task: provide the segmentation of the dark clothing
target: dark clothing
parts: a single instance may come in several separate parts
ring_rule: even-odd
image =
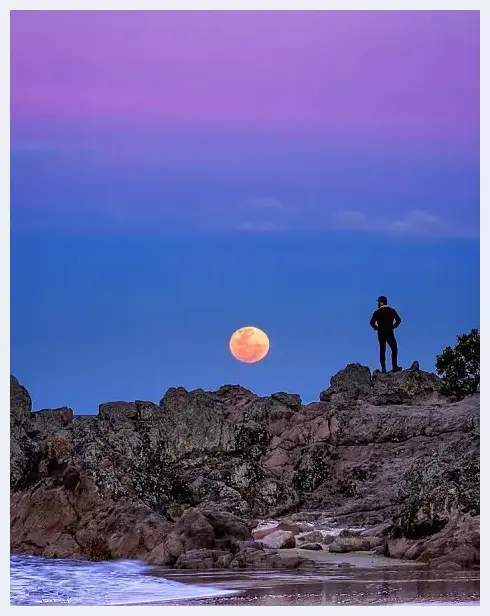
[[[380,361],[382,369],[386,371],[386,344],[388,344],[391,350],[392,360],[392,365],[393,369],[397,369],[397,356],[398,352],[397,343],[394,334],[394,330],[401,324],[401,319],[395,309],[388,306],[382,306],[375,311],[370,321],[371,327],[378,332],[378,338],[380,350]]]
[[[378,337],[380,353],[380,362],[382,370],[386,370],[386,343],[390,347],[392,359],[392,367],[394,370],[397,366],[397,356],[398,352],[397,343],[393,331],[386,333],[378,331]]]
[[[379,308],[374,312],[370,322],[371,327],[377,331],[385,333],[391,332],[399,326],[401,322],[401,319],[395,309],[389,306],[384,306]]]

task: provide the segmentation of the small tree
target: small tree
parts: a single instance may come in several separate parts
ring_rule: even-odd
[[[458,399],[462,399],[466,396],[476,393],[479,389],[480,375],[480,334],[478,328],[473,328],[470,333],[457,336],[457,344],[453,347],[446,347],[436,359],[436,370],[438,375],[442,378],[444,390],[446,393]]]

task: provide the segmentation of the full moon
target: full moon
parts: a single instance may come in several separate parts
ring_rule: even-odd
[[[240,328],[234,332],[230,339],[229,344],[230,350],[233,356],[240,361],[247,363],[254,363],[259,361],[267,355],[270,346],[268,337],[261,329],[250,326]]]

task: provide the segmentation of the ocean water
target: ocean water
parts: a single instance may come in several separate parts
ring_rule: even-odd
[[[217,597],[234,594],[238,591],[214,588],[210,585],[189,584],[144,574],[150,569],[145,563],[134,561],[111,561],[94,563],[85,561],[62,559],[49,559],[33,556],[10,555],[10,605],[42,605],[107,606],[137,604]]]

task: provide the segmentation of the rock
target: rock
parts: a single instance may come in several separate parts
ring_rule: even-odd
[[[16,553],[28,552],[49,557],[81,557],[93,560],[101,560],[115,558],[145,558],[169,529],[169,524],[165,519],[144,505],[122,499],[116,502],[101,499],[90,480],[85,480],[84,490],[68,496],[63,487],[55,487],[47,479],[27,491],[11,494],[11,550]]]
[[[74,467],[68,467],[65,472],[63,476],[63,484],[65,489],[74,492],[76,488],[80,482],[80,474],[78,470]]]
[[[304,550],[309,550],[316,551],[321,550],[323,549],[321,544],[317,543],[306,543],[299,546],[300,548]]]
[[[271,397],[276,400],[295,411],[299,411],[302,405],[302,401],[299,395],[295,394],[290,394],[283,392],[272,393]]]
[[[292,548],[296,546],[295,538],[294,534],[290,531],[277,530],[267,535],[267,536],[262,539],[263,546],[273,549],[283,549]]]
[[[176,561],[176,568],[181,569],[212,569],[215,565],[217,558],[216,553],[208,549],[195,549],[182,553]]]
[[[197,509],[191,508],[184,512],[184,513],[172,530],[171,534],[177,536],[182,542],[183,547],[185,551],[200,549],[210,549],[214,548],[216,539],[213,527],[203,513]]]
[[[321,517],[322,513],[320,512],[309,511],[307,512],[300,512],[292,514],[287,518],[292,522],[304,522],[309,523],[313,522],[317,520]]]
[[[362,529],[352,529],[348,528],[346,529],[342,529],[339,534],[338,537],[344,538],[347,537],[356,537],[361,536],[363,532]]]
[[[402,559],[405,555],[408,549],[415,543],[412,539],[412,541],[404,537],[399,537],[397,538],[391,538],[387,540],[384,551],[387,556],[398,559]]]
[[[27,390],[11,375],[10,380],[10,489],[12,490],[24,487],[22,483],[25,477],[29,483],[30,470],[36,465],[37,448],[28,434],[30,431],[32,421],[31,416],[32,404],[30,396]]]
[[[330,388],[320,393],[320,400],[327,402],[332,401],[341,407],[349,406],[359,399],[364,400],[376,405],[411,403],[417,400],[437,399],[441,388],[441,381],[436,375],[420,371],[418,362],[414,362],[409,370],[403,370],[399,372],[383,374],[379,371],[375,371],[372,376],[368,368],[359,364],[350,364],[331,379]]]
[[[450,570],[457,571],[462,569],[462,566],[458,563],[451,561],[445,561],[447,562],[442,562],[438,565],[436,567],[437,569]]]
[[[274,569],[297,569],[304,566],[311,566],[315,564],[298,556],[279,556],[274,553],[267,553],[262,549],[245,549],[238,552],[229,565],[230,568],[241,569],[252,569],[256,570],[263,569],[269,570]]]
[[[284,521],[283,521],[278,524],[277,529],[280,530],[289,531],[293,533],[293,535],[298,535],[302,532],[301,529],[301,525]]]
[[[252,532],[253,539],[258,541],[263,539],[269,535],[277,531],[278,529],[277,524],[276,526],[267,528],[259,529],[254,529]]]
[[[207,505],[200,510],[204,516],[213,528],[214,534],[217,539],[230,538],[244,541],[252,539],[250,523],[228,512],[223,511],[219,511]]]
[[[136,558],[159,564],[193,566],[198,551],[206,565],[234,567],[284,567],[283,556],[270,554],[274,548],[259,549],[252,539],[286,545],[325,544],[349,541],[387,555],[397,554],[435,566],[451,561],[465,568],[479,562],[479,394],[454,402],[441,395],[439,379],[415,366],[394,374],[371,373],[367,367],[353,363],[333,377],[320,402],[303,405],[299,396],[282,392],[262,398],[239,386],[227,385],[214,392],[170,388],[158,405],[148,401],[111,402],[100,405],[98,416],[75,416],[69,407],[32,412],[30,394],[11,376],[11,538],[13,551],[57,557],[93,558]],[[365,527],[357,536],[334,537],[333,527]],[[274,528],[257,527],[255,518],[275,519]],[[311,566],[303,561],[290,561],[289,566]]]
[[[461,512],[475,516],[479,514],[480,500],[479,443],[479,436],[475,430],[464,435],[456,442],[447,443],[443,442],[412,465],[403,477],[400,488],[403,499],[403,504],[394,522],[392,532],[392,537],[403,536],[413,539],[427,537],[438,532],[446,526],[454,514]]]
[[[371,542],[369,538],[357,536],[353,536],[349,537],[337,537],[329,546],[329,552],[343,553],[357,551],[370,551],[372,548]]]
[[[336,395],[338,400],[347,403],[356,399],[370,391],[371,387],[371,374],[368,367],[357,364],[349,364],[346,368],[340,371],[330,379],[330,387],[326,390],[320,393],[320,400],[328,402]]]
[[[472,516],[468,514],[462,514],[455,512],[447,524],[438,532],[420,539],[392,538],[388,539],[386,548],[388,555],[400,558],[415,560],[429,563],[431,567],[436,568],[446,562],[456,563],[463,568],[469,568],[480,565],[480,521],[479,516]]]
[[[410,404],[440,400],[441,381],[436,375],[421,371],[412,365],[410,369],[401,371],[396,373],[380,374],[373,376],[372,383],[372,395],[366,399],[374,404],[380,405],[409,403]]]
[[[367,528],[360,533],[361,536],[381,537],[379,538],[385,537],[392,527],[392,521],[388,521],[377,525],[373,527]]]
[[[302,534],[296,536],[296,543],[298,547],[303,547],[303,544],[310,543],[323,543],[323,538],[324,540],[323,534],[319,531],[311,531],[306,533]]]

